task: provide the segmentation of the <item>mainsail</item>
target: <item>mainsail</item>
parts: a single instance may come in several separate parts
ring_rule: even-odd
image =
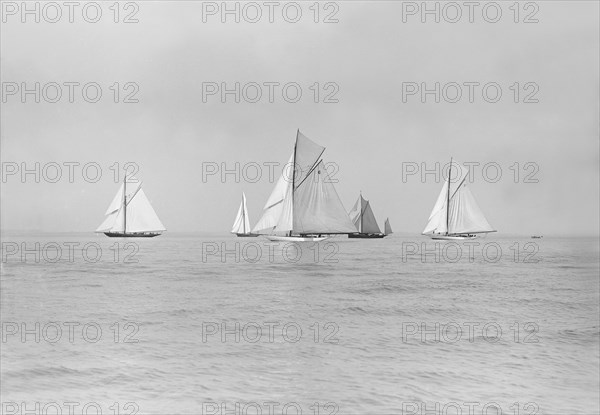
[[[365,199],[360,194],[359,198],[350,212],[349,215],[357,230],[361,233],[382,233],[377,223],[369,201]]]
[[[166,229],[159,219],[141,187],[141,182],[132,177],[125,179],[106,212],[107,216],[100,226],[96,229],[96,232],[156,232],[165,231]]]
[[[481,211],[467,185],[468,169],[461,164],[455,161],[451,161],[449,170],[448,179],[444,184],[432,211],[430,215],[429,220],[422,234],[444,234],[448,235],[484,233],[495,232]],[[452,178],[451,171],[454,171],[456,177]]]
[[[291,173],[285,168],[265,206],[263,214],[253,229],[253,233],[293,232],[299,234],[322,234],[355,233],[356,230],[349,219],[321,158],[325,148],[315,143],[298,131],[294,150],[289,163],[294,169]]]
[[[389,220],[389,218],[387,218],[385,222],[384,230],[384,234],[387,235],[391,234],[393,233]]]
[[[232,228],[231,233],[240,234],[245,234],[250,232],[250,225],[247,207],[246,202],[246,197],[244,193],[242,195],[242,200],[235,220]]]

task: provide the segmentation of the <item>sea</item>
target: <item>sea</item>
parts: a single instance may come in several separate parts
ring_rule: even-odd
[[[273,243],[263,237],[241,238],[227,234],[164,234],[155,238],[113,238],[87,233],[3,233],[0,291],[2,333],[0,375],[2,414],[312,414],[470,414],[596,414],[600,413],[599,237],[516,236],[495,234],[469,241],[434,241],[420,235],[395,233],[383,239],[349,239],[342,235],[317,243]]]

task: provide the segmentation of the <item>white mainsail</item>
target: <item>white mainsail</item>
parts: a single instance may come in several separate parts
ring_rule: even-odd
[[[237,215],[232,228],[231,233],[238,234],[245,234],[250,232],[250,224],[248,212],[246,202],[246,197],[244,193],[242,193],[242,201],[239,208]]]
[[[448,235],[461,234],[469,234],[495,232],[481,211],[467,185],[468,170],[461,164],[455,161],[451,161],[448,180],[444,184],[431,213],[423,234],[444,234]],[[455,178],[450,177],[452,171],[456,173]]]
[[[291,179],[285,170],[276,185],[274,190],[268,200],[261,218],[253,229],[254,233],[277,232],[292,232],[300,234],[320,234],[355,233],[356,231],[345,210],[321,159],[325,148],[315,143],[298,131],[295,148],[290,161],[294,168]]]
[[[96,232],[156,232],[165,231],[166,229],[155,212],[141,187],[141,182],[131,177],[126,179],[127,186],[122,185],[107,210],[106,214],[107,216],[100,226],[96,230]],[[123,194],[126,186],[127,193]]]
[[[389,218],[387,218],[385,222],[384,229],[384,234],[387,235],[391,234],[393,233],[389,220]]]

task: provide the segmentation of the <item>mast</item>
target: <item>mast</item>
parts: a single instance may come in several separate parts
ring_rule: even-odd
[[[449,233],[449,215],[450,195],[451,172],[452,160],[452,156],[449,168],[448,177],[447,201],[446,212],[446,235],[450,234]]]
[[[362,234],[363,230],[363,212],[362,195],[362,191],[360,191],[360,202],[361,206],[360,219],[360,231]]]
[[[124,220],[123,233],[126,234],[127,215],[126,196],[126,175],[125,173],[124,182],[123,202],[124,216]]]
[[[294,202],[295,180],[296,166],[296,153],[297,145],[299,134],[299,127],[297,130],[297,135],[294,147],[293,162],[293,167],[292,188],[292,208],[293,210]],[[289,231],[289,235],[291,238],[293,229]],[[292,216],[292,229],[293,227],[293,214]]]
[[[245,222],[245,208],[244,193],[242,196],[242,217],[243,227],[243,231],[244,235],[246,233]]]

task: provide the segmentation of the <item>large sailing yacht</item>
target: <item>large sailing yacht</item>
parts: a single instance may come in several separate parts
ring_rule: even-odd
[[[262,233],[270,240],[299,242],[308,241],[322,241],[332,234],[350,234],[358,232],[349,218],[330,178],[321,157],[326,148],[310,140],[298,130],[295,145],[288,164],[292,166],[291,174],[284,168],[282,174],[264,207],[263,215],[253,229],[253,233]]]

